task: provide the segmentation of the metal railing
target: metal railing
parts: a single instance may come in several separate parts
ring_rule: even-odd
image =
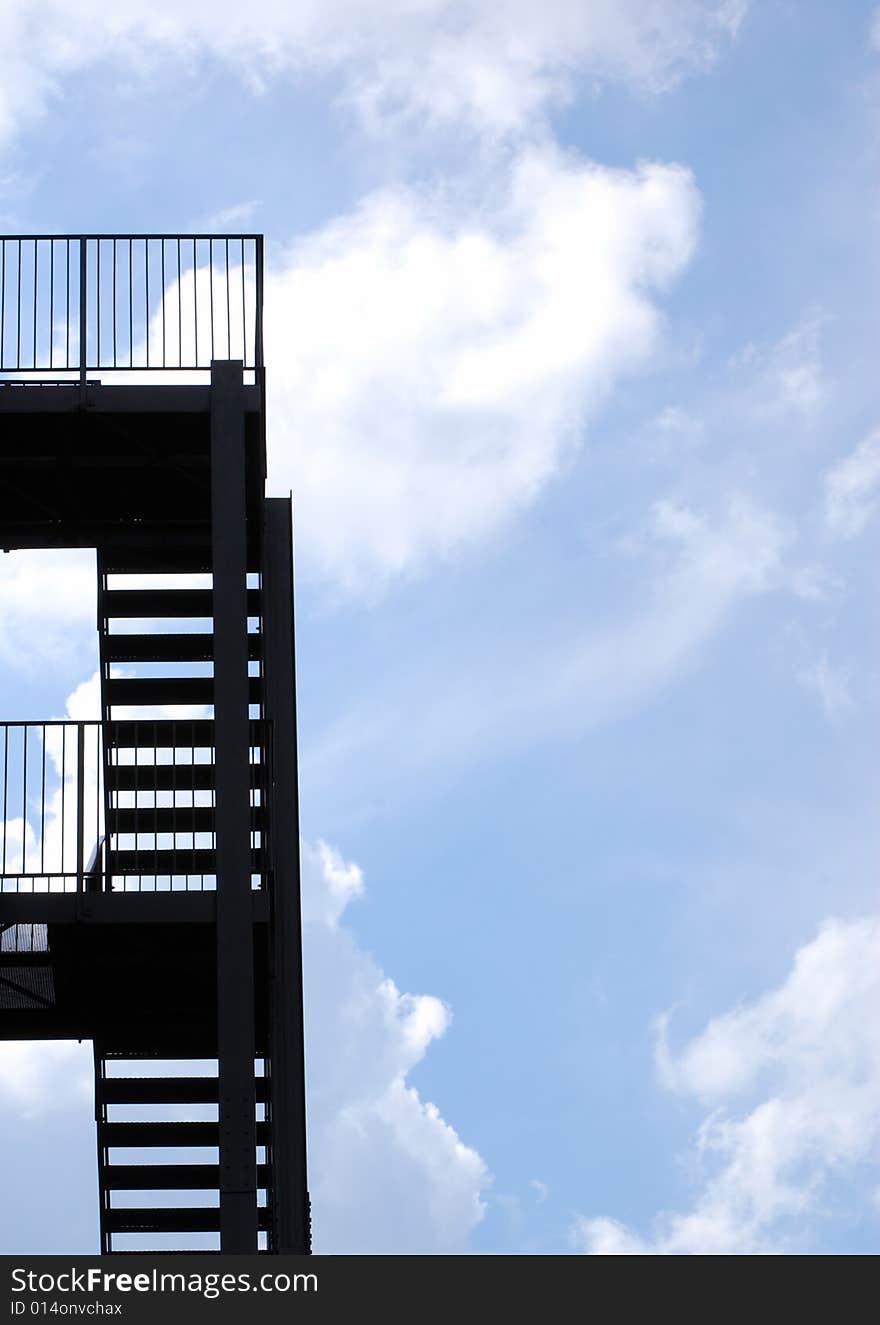
[[[210,719],[120,720],[106,722],[0,722],[0,892],[100,892],[213,891],[217,887],[213,723]],[[266,832],[269,724],[251,720],[250,753],[251,887],[265,887]]]
[[[27,892],[52,891],[81,891],[95,885],[96,853],[103,835],[103,783],[101,726],[100,722],[13,722],[0,724],[0,891]]]
[[[263,237],[258,235],[123,235],[42,236],[0,236],[0,372],[7,383],[33,380],[34,375],[60,374],[56,381],[86,380],[88,373],[136,372],[207,373],[213,359],[241,359],[246,370],[262,370]]]

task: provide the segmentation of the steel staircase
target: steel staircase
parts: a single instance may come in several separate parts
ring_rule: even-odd
[[[109,890],[214,888],[216,871],[213,742],[213,681],[212,588],[179,587],[181,577],[207,579],[208,553],[195,548],[169,549],[161,554],[105,549],[100,560],[98,605],[105,770],[106,875]],[[251,720],[251,860],[255,887],[263,865],[262,837],[266,810],[260,784],[267,757],[261,730],[263,687],[261,674],[260,590],[248,589],[249,635],[249,692]],[[114,576],[143,577],[144,587],[111,588]]]
[[[100,560],[98,605],[105,770],[105,881],[110,891],[209,890],[216,887],[214,769],[212,588],[180,587],[181,577],[209,580],[209,552],[190,548],[149,551],[103,549]],[[151,1239],[199,1234],[194,1250],[206,1250],[204,1234],[219,1235],[218,1109],[206,1120],[204,1105],[218,1105],[218,1075],[196,1075],[214,1050],[194,1043],[188,1059],[179,1058],[180,1048],[170,1045],[167,1058],[183,1075],[143,1076],[143,1059],[124,1046],[95,1043],[96,1109],[102,1252],[163,1249],[149,1244]],[[266,754],[262,733],[262,677],[250,676],[252,887],[261,886],[266,805],[262,777]],[[257,1174],[263,1193],[258,1222],[262,1241],[269,1222],[267,1077],[255,1077],[257,1108]],[[249,671],[261,671],[260,591],[248,589]],[[144,587],[113,588],[115,576],[142,578]],[[136,1162],[115,1162],[119,1147],[135,1150]]]
[[[230,235],[0,236],[5,281],[0,296],[6,351],[0,347],[0,412],[0,548],[96,548],[101,720],[2,722],[0,853],[0,1039],[88,1040],[94,1044],[103,1250],[158,1250],[208,1243],[231,1253],[303,1254],[310,1249],[306,1140],[291,498],[267,496],[262,236]]]
[[[182,1236],[200,1235],[192,1250],[211,1251],[204,1236],[219,1232],[218,1081],[215,1069],[205,1076],[205,1059],[162,1061],[162,1075],[144,1075],[144,1061],[95,1043],[95,1085],[102,1254],[166,1249],[143,1245],[158,1235],[172,1237],[178,1251]],[[264,1236],[270,1221],[269,1191],[270,1171],[264,1148],[269,1144],[269,1124],[266,1119],[267,1077],[255,1076],[258,1154],[257,1179],[263,1202],[258,1211],[260,1233]],[[127,1160],[119,1161],[116,1154],[124,1148]],[[132,1163],[129,1151],[138,1157]]]

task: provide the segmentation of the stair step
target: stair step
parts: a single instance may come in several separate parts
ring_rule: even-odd
[[[111,792],[124,792],[141,791],[147,793],[155,791],[180,791],[213,790],[216,778],[214,763],[189,764],[191,763],[168,764],[110,765],[106,771],[106,787]],[[251,764],[250,769],[251,788],[260,787],[264,770],[261,764]]]
[[[104,1227],[109,1234],[159,1232],[167,1233],[216,1231],[220,1230],[220,1209],[216,1207],[167,1208],[163,1209],[147,1208],[112,1209],[104,1211]],[[268,1211],[261,1207],[258,1211],[258,1228],[263,1231],[268,1227],[269,1221]]]
[[[99,1122],[98,1137],[100,1146],[115,1147],[217,1147],[219,1143],[219,1124],[215,1122],[111,1122]],[[256,1144],[263,1145],[269,1144],[269,1128],[266,1122],[256,1122]]]
[[[219,1098],[219,1083],[216,1076],[176,1077],[105,1077],[100,1084],[100,1094],[104,1104],[194,1104],[217,1103]],[[268,1078],[258,1076],[255,1080],[255,1099],[262,1104],[266,1101],[268,1092]]]
[[[105,1167],[103,1185],[106,1190],[152,1191],[189,1190],[218,1190],[220,1182],[220,1166],[216,1164],[110,1164]],[[257,1165],[257,1187],[267,1187],[270,1181],[270,1169],[268,1165]]]
[[[125,574],[206,573],[212,570],[212,556],[210,532],[206,530],[204,539],[184,545],[171,543],[164,546],[156,540],[142,546],[124,544],[117,547],[102,546],[100,556],[100,572],[108,574]]]
[[[110,705],[133,705],[214,704],[214,677],[161,677],[111,678],[104,681],[104,701]],[[262,696],[262,683],[260,677],[248,677],[249,703],[259,704]]]
[[[186,748],[211,748],[214,744],[214,719],[199,719],[179,718],[175,719],[114,719],[104,724],[103,728],[105,744],[108,749],[119,748],[150,748],[163,749]],[[250,722],[250,743],[254,748],[262,744],[262,725],[253,718]]]
[[[213,633],[138,634],[109,634],[104,637],[104,655],[107,662],[156,661],[212,661],[214,654]],[[255,661],[261,657],[262,635],[251,633],[248,637],[248,658]]]
[[[213,614],[213,589],[146,589],[107,589],[100,594],[98,609],[99,617],[113,618],[211,618]],[[260,616],[260,595],[259,589],[247,589],[247,608],[249,616]]]
[[[110,834],[211,833],[215,830],[215,812],[212,806],[196,807],[188,806],[170,807],[142,807],[110,808],[106,815],[107,830]]]
[[[216,825],[214,808],[210,806],[137,806],[139,807],[110,808],[107,814],[107,826],[109,834],[152,834],[175,833],[181,834],[214,833]],[[250,825],[253,831],[263,828],[264,813],[261,806],[252,806],[250,812]]]
[[[105,872],[108,876],[123,875],[160,876],[213,875],[217,873],[217,852],[211,849],[182,849],[147,849],[115,850],[107,852]],[[251,848],[251,872],[260,873],[263,867],[263,851],[259,848]]]

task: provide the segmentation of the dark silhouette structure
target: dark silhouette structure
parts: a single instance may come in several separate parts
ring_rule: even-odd
[[[266,497],[261,236],[8,237],[0,239],[0,545],[3,549],[94,548],[97,554],[101,721],[0,723],[0,1039],[81,1038],[94,1044],[101,1251],[186,1249],[302,1254],[310,1245],[306,1176],[291,528],[290,501]]]

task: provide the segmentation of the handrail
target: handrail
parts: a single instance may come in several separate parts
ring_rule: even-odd
[[[84,385],[89,373],[206,373],[215,359],[239,360],[254,375],[262,371],[263,236],[235,234],[129,235],[95,234],[87,235],[0,235],[0,380],[20,382],[39,374],[67,373]]]

